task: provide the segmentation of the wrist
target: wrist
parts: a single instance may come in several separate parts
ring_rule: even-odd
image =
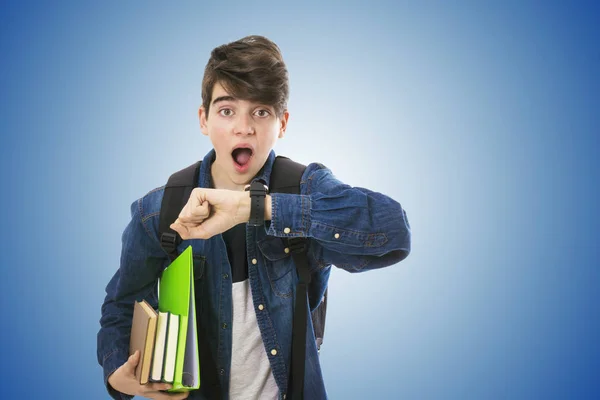
[[[248,223],[250,219],[251,207],[251,201],[250,197],[247,192],[243,192],[239,203],[237,217],[237,224],[242,223]]]
[[[244,195],[241,199],[239,207],[238,217],[238,223],[248,223],[250,219],[251,207],[251,199],[249,195]],[[270,221],[272,218],[272,199],[270,195],[266,195],[265,198],[264,221]]]

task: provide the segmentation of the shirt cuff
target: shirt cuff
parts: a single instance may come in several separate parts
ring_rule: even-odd
[[[113,351],[105,358],[103,363],[104,375],[104,382],[108,392],[111,397],[116,400],[131,400],[133,396],[121,393],[112,388],[108,382],[108,377],[117,369],[128,359],[129,355],[125,353],[125,354],[119,351]]]
[[[311,200],[309,195],[303,195],[275,193],[271,195],[271,222],[266,235],[281,237],[308,237],[311,224]]]

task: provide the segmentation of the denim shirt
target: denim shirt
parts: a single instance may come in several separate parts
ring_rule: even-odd
[[[258,324],[275,380],[280,390],[280,400],[285,398],[290,370],[293,307],[298,276],[291,256],[282,238],[308,237],[308,259],[312,276],[309,296],[311,308],[317,305],[327,286],[331,265],[354,273],[389,266],[403,260],[410,252],[410,228],[405,212],[398,202],[382,194],[342,183],[324,165],[313,163],[308,165],[301,179],[301,195],[272,193],[272,219],[262,227],[246,226],[248,274]],[[106,297],[102,306],[97,351],[98,360],[104,371],[104,380],[111,396],[116,399],[131,399],[132,396],[121,394],[108,386],[107,377],[127,360],[134,300],[146,299],[154,308],[158,307],[157,280],[169,261],[159,244],[158,233],[160,208],[165,186],[153,190],[131,205],[131,219],[122,236],[122,250],[119,268],[106,287]],[[194,255],[194,273],[198,323],[204,327],[212,357],[216,364],[223,398],[228,399],[232,342],[232,292],[231,269],[222,235],[216,235],[207,240],[184,240],[179,247],[180,252],[191,244]],[[308,318],[304,395],[306,399],[326,399],[327,395],[322,377],[312,324]],[[211,150],[201,164],[198,187],[211,188],[211,167],[215,150]],[[253,180],[269,181],[275,154],[272,150],[266,163]],[[207,399],[215,397],[203,390],[201,380],[201,388],[190,392],[188,399]]]

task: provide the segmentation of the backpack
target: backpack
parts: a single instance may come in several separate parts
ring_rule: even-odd
[[[307,238],[285,238],[296,266],[299,279],[294,309],[292,345],[292,362],[290,382],[288,386],[289,399],[299,399],[303,398],[307,314],[309,309],[307,294],[310,286],[310,277],[307,254],[308,248]],[[160,245],[172,261],[179,255],[177,249],[182,240],[178,234],[170,228],[170,224],[176,220],[180,212],[187,202],[193,189],[197,187],[201,162],[199,161],[171,175],[165,187],[160,211],[158,235],[160,239]],[[300,194],[300,181],[306,166],[295,162],[285,157],[277,156],[273,165],[269,187],[269,193],[277,193]],[[320,303],[311,313],[311,317],[318,352],[323,342],[328,292],[327,288]]]

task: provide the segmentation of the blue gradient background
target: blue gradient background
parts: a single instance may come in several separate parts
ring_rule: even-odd
[[[211,147],[196,123],[202,75],[211,48],[249,34],[265,34],[281,46],[291,77],[290,123],[287,136],[275,149],[302,162],[321,161],[346,183],[378,190],[399,200],[406,209],[413,229],[413,252],[406,260],[390,268],[357,275],[334,269],[322,365],[331,399],[537,399],[600,398],[600,283],[598,239],[600,98],[600,12],[597,5],[511,2],[493,5],[476,3],[345,2],[333,5],[266,3],[134,2],[61,3],[1,2],[0,17],[0,152],[2,235],[0,364],[3,386],[0,397],[107,399],[96,357],[96,336],[105,286],[118,266],[121,234],[129,219],[129,204],[152,188],[162,185],[172,172],[202,157]]]

